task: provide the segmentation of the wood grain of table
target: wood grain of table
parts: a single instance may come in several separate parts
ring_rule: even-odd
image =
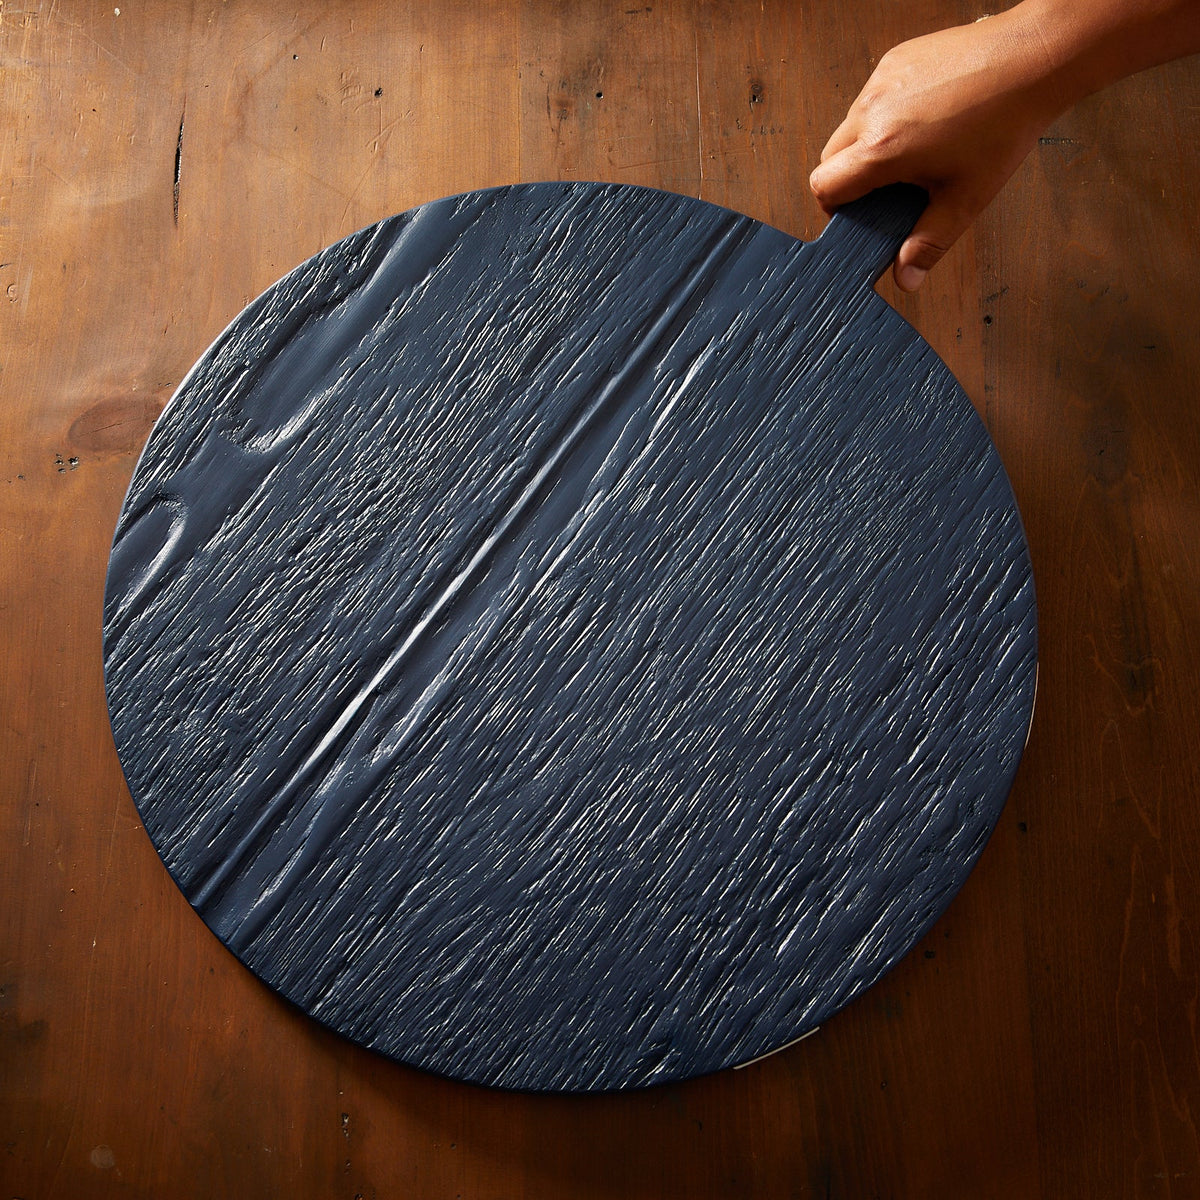
[[[0,9],[0,862],[0,1191],[5,1198],[170,1197],[1188,1197],[1200,1195],[1197,921],[1200,910],[1200,434],[1195,232],[1200,222],[1200,59],[1176,63],[1123,82],[1062,118],[916,297],[881,288],[944,357],[982,413],[1009,471],[1028,531],[1039,596],[1042,677],[1031,740],[1007,809],[977,869],[940,923],[890,975],[804,1042],[748,1068],[628,1095],[524,1096],[459,1085],[388,1062],[317,1027],[241,969],[191,911],[157,859],[126,790],[105,716],[99,610],[109,544],[122,496],[151,423],[191,364],[243,305],[292,266],[353,229],[436,196],[522,179],[599,179],[653,185],[725,204],[805,238],[824,224],[805,182],[824,142],[880,55],[898,40],[981,15],[983,3],[565,3],[188,3],[7,0]]]

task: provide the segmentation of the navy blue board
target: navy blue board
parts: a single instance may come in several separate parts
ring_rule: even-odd
[[[396,1059],[464,1080],[535,1090],[609,1090],[673,1080],[747,1061],[790,1042],[829,1017],[909,951],[958,891],[998,818],[1026,739],[1035,690],[1036,614],[1028,550],[1005,471],[971,404],[933,351],[871,288],[925,203],[916,188],[888,188],[848,207],[810,244],[709,203],[632,186],[546,183],[500,188],[431,203],[361,231],[308,260],[248,307],[199,361],[157,423],[137,467],[115,534],[103,616],[106,686],[116,745],[133,796],[163,862],[212,931],[256,974],[319,1021]]]

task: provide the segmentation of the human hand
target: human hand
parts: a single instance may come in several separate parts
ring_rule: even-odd
[[[810,185],[823,209],[828,213],[878,187],[900,181],[921,185],[930,195],[929,205],[898,252],[894,266],[894,280],[902,290],[913,291],[1011,176],[1047,125],[1074,99],[1059,76],[1048,42],[1026,5],[968,26],[952,28],[906,42],[886,53],[821,154],[821,163],[811,174]]]

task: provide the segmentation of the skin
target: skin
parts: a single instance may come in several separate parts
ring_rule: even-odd
[[[897,255],[893,275],[901,290],[913,291],[1012,175],[1047,126],[1080,99],[1124,76],[1200,50],[1200,0],[1024,0],[1001,14],[902,43],[884,56],[826,146],[809,182],[818,201],[827,213],[880,186],[899,181],[917,183],[930,193],[930,204]]]

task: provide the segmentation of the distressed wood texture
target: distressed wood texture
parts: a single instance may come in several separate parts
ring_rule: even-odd
[[[1194,1197],[1200,1190],[1200,1069],[1196,1039],[1200,721],[1200,584],[1195,232],[1200,226],[1200,69],[1181,62],[1126,81],[1057,122],[996,203],[913,298],[887,295],[947,362],[986,421],[1019,500],[1039,587],[1038,715],[1008,805],[966,885],[909,956],[803,1042],[748,1068],[616,1095],[530,1095],[473,1087],[397,1064],[328,1032],[255,980],[201,924],[161,864],[123,782],[105,708],[100,618],[108,550],[123,496],[153,420],[192,364],[241,308],[290,269],[354,230],[440,196],[528,179],[592,179],[657,186],[721,203],[804,239],[823,228],[804,181],[823,143],[879,56],[897,40],[982,15],[980,3],[844,4],[420,4],[95,4],[29,0],[0,9],[0,390],[0,586],[4,731],[0,746],[0,1179],[9,1196],[632,1197]]]
[[[326,1024],[399,1060],[476,1082],[539,1090],[619,1089],[678,1079],[757,1058],[807,1033],[873,981],[917,941],[957,891],[999,815],[1029,730],[1036,666],[1036,620],[1027,547],[1006,476],[975,409],[927,344],[871,289],[926,202],[919,188],[887,188],[848,207],[810,244],[712,204],[633,186],[543,182],[451,197],[366,229],[311,259],[246,309],[195,369],[153,430],[117,527],[105,604],[105,676],[117,747],[135,800],[167,867],[214,932],[262,978]]]

